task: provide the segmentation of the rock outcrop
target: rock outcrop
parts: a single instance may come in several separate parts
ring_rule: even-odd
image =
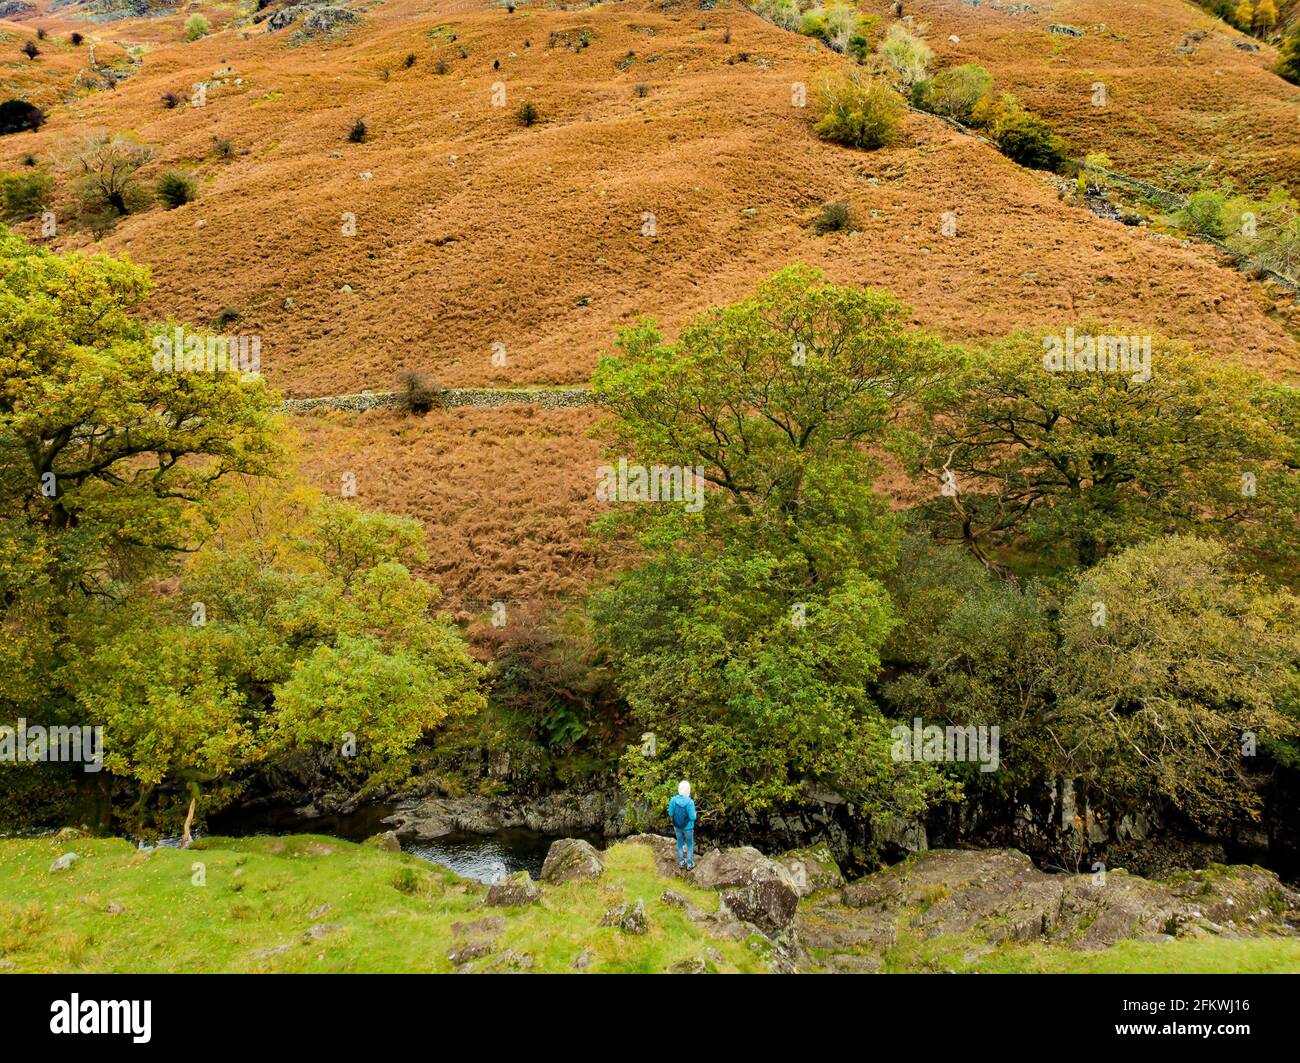
[[[1293,934],[1300,925],[1300,896],[1283,886],[1273,873],[1247,865],[1181,873],[1164,881],[1149,881],[1116,869],[1094,875],[1049,874],[1036,868],[1025,854],[1009,849],[985,850],[934,850],[804,902],[791,924],[800,946],[806,951],[809,970],[875,970],[890,949],[908,939],[922,942],[942,938],[971,943],[972,959],[1002,943],[1041,943],[1081,950],[1103,949],[1126,939],[1151,940],[1204,935],[1245,936],[1273,933]]]
[[[541,899],[541,889],[531,878],[527,870],[516,873],[490,886],[484,904],[495,907],[510,907],[528,905],[536,903]]]
[[[599,852],[587,842],[580,839],[564,838],[553,843],[549,849],[540,874],[542,881],[557,884],[572,881],[583,881],[598,878],[604,871],[604,863]]]
[[[623,833],[624,796],[614,791],[585,793],[558,791],[534,798],[516,797],[500,799],[473,796],[462,798],[428,798],[402,806],[384,822],[392,824],[398,836],[429,839],[457,833],[490,834],[503,829],[522,828],[556,836],[590,834],[611,836]]]

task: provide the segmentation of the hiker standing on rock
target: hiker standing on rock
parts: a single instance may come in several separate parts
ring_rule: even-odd
[[[696,807],[690,796],[691,788],[689,781],[683,780],[678,784],[678,794],[672,797],[668,805],[668,814],[676,835],[677,853],[679,868],[694,869],[694,830],[696,818]],[[686,855],[683,859],[683,843],[686,847]]]

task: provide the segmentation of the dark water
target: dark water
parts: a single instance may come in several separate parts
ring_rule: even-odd
[[[403,851],[450,869],[465,877],[491,882],[526,869],[534,879],[538,878],[547,853],[556,837],[524,829],[507,829],[488,835],[455,834],[428,840],[402,839]],[[242,811],[216,817],[210,826],[210,833],[231,836],[244,836],[260,834],[313,833],[360,841],[391,828],[382,821],[396,811],[391,805],[365,806],[350,814],[303,817],[287,807],[250,812]],[[600,839],[586,837],[599,848],[604,845]]]

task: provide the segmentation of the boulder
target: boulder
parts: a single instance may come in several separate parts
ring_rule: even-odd
[[[652,850],[658,872],[663,875],[670,876],[676,875],[679,870],[677,863],[675,840],[658,835],[648,834],[637,834],[625,839],[628,843],[645,845]]]
[[[704,974],[708,973],[707,963],[703,957],[695,956],[675,963],[666,969],[668,974]]]
[[[768,861],[759,850],[751,847],[740,847],[709,852],[698,859],[695,869],[686,874],[693,885],[703,888],[716,889],[745,885],[749,880],[751,873],[758,864]]]
[[[572,881],[586,881],[598,878],[605,869],[600,853],[589,843],[580,839],[566,838],[555,841],[550,847],[541,871],[541,881],[557,884]]]
[[[536,903],[540,900],[542,891],[525,869],[494,884],[489,888],[485,902],[488,906],[499,907],[523,906]]]
[[[78,854],[74,852],[69,852],[61,855],[54,860],[50,866],[49,872],[60,872],[69,870],[76,861],[80,858]]]
[[[396,833],[391,830],[369,837],[364,844],[381,851],[392,852],[401,852],[400,842]]]
[[[603,927],[618,927],[624,934],[643,935],[649,931],[649,920],[642,900],[638,899],[634,902],[628,902],[610,909],[603,916],[599,925]]]
[[[764,860],[753,867],[749,879],[744,885],[724,891],[721,896],[722,909],[741,921],[753,923],[767,934],[780,932],[790,925],[796,915],[800,893],[785,868],[771,861]]]
[[[845,883],[843,875],[828,846],[822,844],[790,851],[773,859],[787,871],[801,898],[826,890],[841,888]]]

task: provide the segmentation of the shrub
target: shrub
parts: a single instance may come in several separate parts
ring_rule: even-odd
[[[1225,213],[1227,205],[1227,196],[1222,191],[1205,189],[1198,191],[1189,196],[1185,204],[1174,216],[1174,223],[1180,228],[1189,233],[1218,239],[1226,235]]]
[[[540,116],[536,107],[530,102],[523,102],[516,111],[515,116],[520,125],[527,127],[534,125],[539,120]]]
[[[892,73],[896,82],[905,89],[910,89],[914,83],[924,78],[927,67],[933,56],[931,49],[923,40],[907,31],[900,23],[894,23],[890,28],[878,51],[881,58]]]
[[[115,217],[133,212],[147,204],[149,195],[137,182],[137,172],[152,156],[152,148],[129,134],[111,135],[102,130],[85,134],[70,145],[64,165],[78,174],[83,209],[90,214],[107,213]]]
[[[756,9],[759,15],[781,28],[792,31],[800,28],[801,16],[797,0],[759,0]]]
[[[220,159],[229,159],[234,157],[236,149],[232,141],[226,138],[213,135],[212,139],[214,152]]]
[[[366,141],[368,136],[368,128],[365,122],[362,118],[357,118],[354,122],[349,132],[348,137],[349,142],[356,143],[362,143]]]
[[[1078,174],[1078,190],[1081,195],[1096,194],[1102,194],[1106,192],[1108,185],[1108,179],[1106,173],[1112,167],[1112,162],[1106,153],[1089,153],[1080,166]]]
[[[25,100],[11,99],[0,104],[0,135],[29,130],[35,130],[45,123],[45,115],[41,108]]]
[[[882,81],[854,72],[826,77],[820,88],[820,115],[814,129],[822,138],[850,146],[872,150],[888,145],[896,136],[906,108],[898,94]]]
[[[429,382],[423,374],[413,371],[408,371],[399,376],[400,393],[399,406],[407,414],[426,414],[438,403],[443,389]]]
[[[213,328],[218,331],[224,331],[240,319],[241,315],[240,311],[231,307],[223,307],[214,318],[212,324]]]
[[[73,32],[70,36],[70,41],[75,46],[80,46],[84,41],[83,35],[79,32]]]
[[[823,205],[811,226],[814,232],[821,236],[831,232],[853,232],[859,230],[849,203],[842,201],[834,201]]]
[[[415,53],[408,53],[402,62],[405,69],[409,69],[414,66],[417,60]]]
[[[12,220],[25,220],[41,213],[48,205],[51,199],[54,185],[53,179],[44,172],[0,175],[0,188],[5,216]]]
[[[823,25],[824,38],[829,46],[836,51],[845,54],[849,51],[850,42],[857,32],[860,17],[854,9],[842,4],[837,4],[826,8]]]
[[[200,14],[194,14],[185,22],[185,40],[194,41],[207,35],[210,30],[210,26],[206,18]]]
[[[159,178],[156,188],[159,198],[173,210],[190,202],[199,192],[199,184],[193,177],[181,170],[169,170]]]
[[[43,41],[47,39],[48,35],[47,31],[44,27],[39,27],[36,31],[37,38]]]
[[[34,41],[29,39],[21,48],[22,53],[26,55],[28,58],[34,60],[40,54],[40,50]]]
[[[448,64],[442,60],[438,60],[434,66],[434,72],[439,75],[445,75],[448,71]]]
[[[993,103],[986,96],[973,111],[975,121],[990,128],[994,140],[1002,152],[1018,164],[1035,169],[1060,170],[1068,158],[1065,144],[1045,120],[1022,107],[1012,94],[1004,94]]]
[[[161,99],[162,105],[167,109],[174,109],[184,102],[187,102],[187,98],[184,94],[172,91],[168,91],[162,94]]]
[[[640,98],[644,98],[648,96],[650,91],[650,85],[646,83],[637,83],[634,87],[634,94]]]
[[[993,76],[983,67],[977,64],[963,64],[941,72],[931,79],[918,82],[914,85],[913,99],[917,106],[932,113],[968,123],[977,103],[992,90]]]

